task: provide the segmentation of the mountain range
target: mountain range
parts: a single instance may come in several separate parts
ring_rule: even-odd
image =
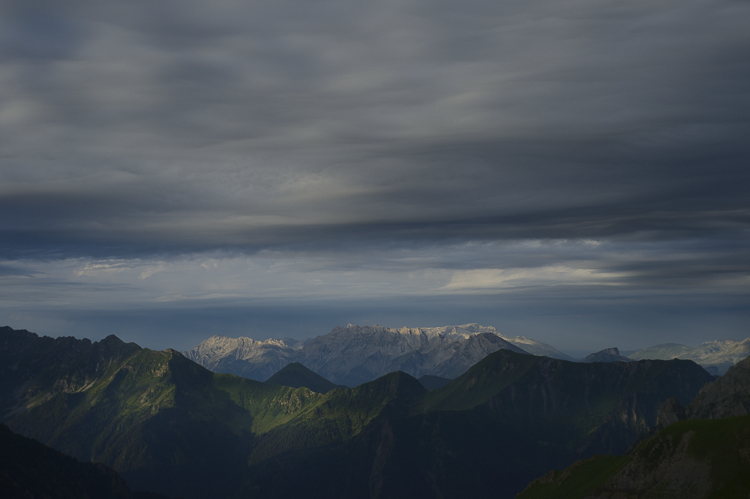
[[[472,323],[458,326],[393,329],[381,326],[359,326],[350,324],[346,327],[336,327],[328,334],[305,340],[281,339],[270,339],[259,341],[243,337],[212,336],[191,350],[182,353],[187,357],[214,372],[234,374],[263,382],[289,363],[299,363],[336,384],[354,386],[377,378],[390,372],[401,371],[418,378],[429,376],[453,379],[490,353],[503,349],[566,360],[575,360],[547,344],[520,336],[512,337],[501,334],[495,328]],[[721,375],[732,365],[750,355],[750,338],[742,341],[728,340],[706,342],[697,347],[674,344],[663,344],[639,350],[628,356],[621,355],[617,348],[609,348],[589,355],[581,362],[605,362],[643,360],[669,360],[676,358],[691,360],[701,365],[711,374]]]
[[[373,380],[390,372],[401,371],[418,378],[427,375],[448,378],[455,378],[490,353],[502,349],[568,360],[573,359],[550,346],[524,337],[510,337],[500,334],[495,328],[472,324],[427,328],[409,328],[393,329],[380,326],[359,326],[350,324],[346,327],[336,327],[330,333],[304,341],[276,340],[255,341],[249,338],[231,338],[214,335],[183,355],[214,372],[229,373],[263,381],[290,362],[297,362],[337,384],[353,386]]]
[[[276,379],[301,385],[297,388],[211,372],[174,350],[152,351],[110,336],[99,342],[69,338],[52,338],[0,327],[0,417],[11,429],[83,461],[95,461],[115,469],[133,490],[146,490],[189,499],[205,497],[248,497],[283,498],[302,495],[316,497],[514,497],[531,479],[600,453],[624,453],[635,440],[655,427],[665,400],[680,408],[689,404],[712,377],[693,362],[680,360],[601,363],[577,363],[503,349],[495,351],[440,388],[428,391],[415,377],[395,371],[353,388],[317,387],[317,392],[305,387],[321,381],[318,374],[299,365],[280,371]]]

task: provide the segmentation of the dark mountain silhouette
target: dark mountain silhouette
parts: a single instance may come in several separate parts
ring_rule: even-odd
[[[145,492],[132,492],[115,471],[101,464],[84,463],[63,454],[36,441],[14,433],[6,425],[0,425],[0,496],[8,499],[17,498],[44,498],[67,499],[94,498],[125,499],[167,499],[166,496]]]

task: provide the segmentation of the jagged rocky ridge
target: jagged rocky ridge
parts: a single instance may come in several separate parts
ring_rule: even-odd
[[[2,378],[2,407],[13,408],[3,417],[12,429],[83,460],[95,460],[113,467],[133,488],[153,490],[190,499],[208,496],[286,498],[300,495],[326,497],[513,497],[530,479],[598,452],[622,452],[641,432],[649,430],[664,399],[673,394],[685,405],[711,377],[695,363],[685,361],[582,364],[498,350],[443,387],[429,392],[409,374],[395,372],[352,389],[334,389],[325,394],[212,373],[172,350],[157,352],[123,343],[113,336],[97,344],[69,338],[44,338],[7,328],[0,331],[0,358],[14,376]],[[31,362],[48,354],[47,363]]]
[[[472,324],[431,328],[410,328],[392,329],[381,326],[358,326],[350,324],[346,327],[337,327],[327,334],[303,342],[289,343],[283,340],[256,341],[248,338],[230,338],[215,335],[184,354],[192,360],[215,372],[231,373],[263,381],[288,363],[298,362],[335,383],[352,386],[372,380],[389,372],[402,371],[416,377],[430,375],[454,379],[488,354],[501,349],[573,360],[550,346],[522,337],[509,337],[501,335],[495,328]]]

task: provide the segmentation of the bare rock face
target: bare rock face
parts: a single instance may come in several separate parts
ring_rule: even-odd
[[[381,326],[359,326],[350,324],[346,327],[335,327],[330,333],[312,339],[304,343],[273,339],[258,341],[246,338],[211,337],[184,355],[214,372],[226,372],[263,381],[291,362],[298,362],[334,383],[354,386],[374,379],[387,373],[400,370],[416,377],[427,375],[454,378],[490,353],[502,349],[561,358],[568,357],[550,346],[527,338],[502,336],[495,328],[473,324],[428,328],[409,328],[393,329]]]

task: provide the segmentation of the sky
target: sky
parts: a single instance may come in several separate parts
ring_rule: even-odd
[[[273,0],[88,1],[0,0],[0,324],[51,336],[69,335],[97,340],[111,334],[150,348],[187,350],[212,335],[309,338],[346,324],[424,327],[475,322],[583,354],[614,346],[629,350],[667,342],[689,344],[750,335],[750,4],[744,0],[461,0]]]

